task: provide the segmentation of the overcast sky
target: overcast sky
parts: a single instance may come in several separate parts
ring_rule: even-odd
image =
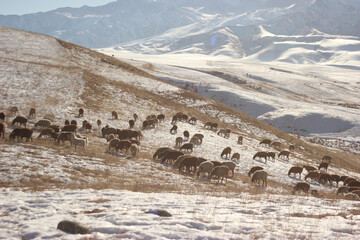
[[[0,15],[8,15],[13,14],[20,15],[30,13],[44,12],[56,9],[62,7],[80,7],[84,5],[92,6],[96,6],[103,5],[116,0],[0,0]]]

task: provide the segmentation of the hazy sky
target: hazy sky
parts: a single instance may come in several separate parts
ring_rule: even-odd
[[[84,5],[92,6],[96,6],[103,5],[116,0],[0,0],[0,14],[5,15],[13,14],[20,15],[30,13],[44,12],[56,9],[62,7],[80,7]]]

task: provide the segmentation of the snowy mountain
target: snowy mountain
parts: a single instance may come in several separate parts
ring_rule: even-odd
[[[253,1],[237,0],[216,1],[202,0],[191,1],[149,0],[119,0],[103,6],[96,7],[68,8],[63,8],[44,13],[29,14],[21,16],[0,16],[0,25],[25,30],[42,33],[84,46],[94,48],[114,47],[119,50],[127,50],[140,53],[151,54],[180,53],[197,53],[209,55],[223,55],[238,58],[248,58],[263,61],[272,61],[277,60],[294,63],[337,62],[344,64],[344,55],[326,44],[328,40],[339,39],[344,41],[341,49],[355,54],[354,58],[359,58],[358,47],[360,43],[360,3],[355,0],[257,0]],[[305,51],[300,55],[293,54],[292,49],[300,49]]]

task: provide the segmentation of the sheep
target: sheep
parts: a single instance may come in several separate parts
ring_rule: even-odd
[[[187,156],[185,157],[184,157],[182,162],[180,164],[178,169],[180,173],[184,166],[185,168],[186,166],[186,170],[190,175],[191,168],[192,166],[194,170],[194,174],[196,173],[197,165],[197,159],[198,161],[197,157],[191,156]]]
[[[163,147],[158,149],[157,150],[153,155],[153,160],[156,160],[159,154],[163,152],[172,149],[167,147]]]
[[[88,122],[87,122],[85,126],[86,131],[91,132],[92,126],[92,124]]]
[[[60,132],[60,128],[59,125],[51,125],[48,127],[54,129],[55,132],[58,133]]]
[[[177,137],[175,141],[175,145],[176,147],[180,147],[181,146],[183,142],[183,138],[181,137]]]
[[[33,118],[36,117],[36,109],[35,108],[31,108],[29,112],[29,117]]]
[[[213,168],[208,178],[209,182],[210,182],[213,176],[217,176],[218,180],[218,182],[222,183],[222,182],[225,177],[225,183],[227,182],[227,178],[229,169],[227,166],[223,165],[219,166],[217,166]]]
[[[258,166],[254,166],[256,167],[252,167],[249,171],[248,174],[249,178],[255,171],[259,170],[263,170],[263,167]]]
[[[210,129],[211,128],[213,123],[211,122],[207,122],[204,124],[204,128],[209,128]]]
[[[51,121],[44,119],[42,120],[40,120],[35,123],[35,127],[42,127],[46,128],[50,126],[51,125]]]
[[[340,176],[335,174],[331,174],[333,175],[330,175],[331,179],[332,182],[336,182],[336,186],[338,187],[338,184],[340,180]]]
[[[134,112],[133,116],[135,123],[137,121],[138,117],[139,116],[135,113]]]
[[[226,129],[220,129],[218,133],[216,134],[220,136],[226,137]]]
[[[218,161],[213,161],[215,160],[211,161],[214,165],[214,167],[221,166],[222,162]]]
[[[216,131],[217,131],[218,125],[218,123],[212,123],[211,126],[211,130]]]
[[[198,157],[197,166],[198,166],[202,163],[208,161],[208,160],[202,157]]]
[[[185,154],[180,151],[174,150],[169,150],[167,151],[162,155],[160,163],[162,164],[166,161],[171,160],[175,160],[180,156]]]
[[[357,194],[353,193],[347,193],[346,195],[345,193],[344,199],[348,200],[359,201],[360,201],[360,198]]]
[[[260,141],[259,145],[264,144],[264,145],[268,145],[269,146],[271,142],[271,140],[269,139],[264,139]]]
[[[177,157],[173,165],[174,170],[175,169],[177,169],[181,166],[180,165],[184,159],[184,158],[190,156],[188,155],[181,155]]]
[[[321,173],[319,178],[319,182],[325,184],[328,182],[330,183],[331,181],[331,176],[329,174],[325,173]]]
[[[264,158],[265,160],[265,164],[267,161],[268,154],[269,153],[265,152],[259,151],[261,152],[257,152],[253,157],[253,161],[254,160],[257,158],[261,159]]]
[[[323,156],[322,161],[324,162],[328,162],[329,164],[332,159],[332,157],[328,155],[324,155],[326,156]]]
[[[316,171],[316,168],[312,166],[306,165],[304,165],[303,168],[305,168],[307,172]]]
[[[340,177],[340,181],[344,182],[345,179],[349,177],[345,175],[344,175]]]
[[[191,143],[194,145],[198,145],[202,142],[201,141],[198,137],[193,136],[190,140],[190,144]]]
[[[294,151],[295,149],[295,145],[289,145],[289,149],[288,147],[289,151]]]
[[[65,126],[70,125],[70,121],[69,120],[65,120],[64,123]]]
[[[293,189],[292,194],[294,194],[299,191],[302,191],[307,195],[310,188],[310,184],[309,184],[305,182],[300,182],[296,183],[296,184]]]
[[[115,138],[111,140],[110,140],[108,148],[109,150],[109,152],[113,152],[112,149],[116,149],[116,148],[118,145],[120,141],[120,140]]]
[[[132,143],[129,148],[129,151],[132,157],[135,157],[137,155],[138,151],[139,151],[138,146],[137,144]]]
[[[70,125],[74,125],[77,126],[77,121],[75,120],[71,120]]]
[[[201,173],[207,173],[208,177],[210,175],[213,168],[214,168],[214,164],[213,163],[209,161],[205,161],[200,164],[198,169],[195,174],[198,178],[199,177]]]
[[[120,142],[118,144],[115,149],[116,149],[116,152],[117,154],[118,150],[123,151],[121,150],[125,150],[125,156],[129,150],[130,147],[132,143],[128,140],[120,140]]]
[[[102,134],[102,138],[103,136],[104,138],[110,134],[118,135],[117,134],[117,129],[110,127],[103,127],[101,130]]]
[[[299,179],[301,179],[301,174],[303,170],[303,169],[302,167],[298,167],[294,166],[296,167],[291,167],[288,172],[288,176],[290,176],[291,173],[294,173],[295,178],[297,173],[298,175],[299,173]]]
[[[228,147],[224,148],[221,154],[221,158],[223,158],[225,155],[225,158],[229,158],[231,154],[232,149],[230,148],[232,147]]]
[[[232,161],[238,162],[240,159],[240,154],[238,153],[234,153],[231,158]]]
[[[349,187],[349,192],[351,192],[355,191],[360,190],[360,187]]]
[[[272,147],[279,148],[281,147],[281,143],[277,141],[273,141],[275,142],[270,142],[272,143],[268,146]]]
[[[276,156],[275,152],[267,152],[267,155],[269,159],[271,158],[274,162],[275,160],[275,156]]]
[[[12,126],[13,126],[18,123],[20,126],[23,125],[25,126],[23,127],[26,127],[27,121],[28,120],[24,117],[20,116],[16,116],[13,120],[12,122]]]
[[[325,162],[323,162],[319,164],[321,165],[318,166],[318,170],[323,169],[321,168],[325,169],[326,173],[328,168],[329,163]]]
[[[5,124],[1,122],[0,123],[0,138],[2,134],[2,138],[5,139]]]
[[[348,177],[343,181],[343,185],[348,185],[351,181],[355,181],[356,179],[352,177]]]
[[[68,132],[62,131],[59,135],[57,139],[56,138],[56,143],[58,143],[59,145],[60,141],[64,144],[65,141],[69,141],[71,144],[71,134],[74,132]]]
[[[341,186],[343,187],[339,187],[337,190],[336,196],[337,195],[341,194],[341,195],[345,194],[349,192],[349,187],[345,186]]]
[[[99,118],[97,121],[98,130],[101,126],[102,122]]]
[[[76,132],[77,126],[75,125],[68,125],[64,126],[61,130],[61,132]]]
[[[243,136],[238,136],[237,144],[241,144],[242,146],[243,142]]]
[[[193,125],[195,125],[197,121],[197,118],[195,117],[191,117],[188,122]]]
[[[225,161],[220,164],[223,165],[224,165],[228,167],[229,168],[229,172],[231,172],[231,176],[229,177],[233,178],[234,176],[234,172],[236,165],[234,162],[229,161]]]
[[[149,114],[146,118],[146,120],[156,119],[158,117],[154,114],[150,115]]]
[[[187,139],[185,140],[189,139],[190,133],[189,135],[189,131],[185,130],[183,133],[184,139]]]
[[[88,122],[87,120],[83,120],[82,124],[82,128],[85,129]],[[70,123],[71,125],[73,124],[71,123]]]
[[[32,138],[32,136],[33,130],[32,130],[28,128],[15,128],[10,134],[9,138],[11,139],[9,140],[15,140],[15,138],[26,138],[26,141],[33,141]]]
[[[74,146],[76,150],[77,146],[81,146],[81,147],[85,148],[85,147],[87,144],[87,138],[84,138],[78,137],[74,134],[76,133],[72,133],[71,136],[71,145],[75,145]]]
[[[0,120],[4,122],[5,122],[5,113],[4,112],[0,112]]]
[[[289,159],[290,152],[285,150],[281,151],[278,155],[278,159],[279,158],[282,156],[288,157],[286,158]]]
[[[314,180],[316,181],[320,181],[320,173],[316,171],[311,171],[305,176],[304,180],[305,178],[305,182],[308,178],[310,178],[312,182]]]
[[[78,114],[79,112],[78,117],[83,117],[84,113],[84,109],[82,108],[80,108],[78,112]]]
[[[172,125],[174,126],[170,129],[170,133],[173,134],[177,133],[177,129],[178,129],[177,125]]]
[[[195,146],[191,143],[187,143],[183,144],[180,148],[180,150],[185,150],[187,152],[188,151],[193,152],[193,147]]]
[[[43,136],[51,136],[52,133],[55,132],[54,129],[50,128],[46,128],[42,130],[37,138],[39,139]]]
[[[347,184],[347,186],[352,187],[360,187],[360,182],[356,180],[352,181],[351,182]]]
[[[251,179],[251,183],[257,183],[259,184],[261,179],[262,182],[262,185],[264,188],[264,184],[267,188],[267,181],[268,173],[266,171],[262,170],[258,170],[256,171],[255,171]]]
[[[11,107],[10,110],[11,114],[15,115],[16,114],[19,112],[18,107],[14,106],[15,107]]]
[[[202,144],[204,136],[204,135],[200,133],[197,133],[192,136],[195,137],[199,139],[200,140],[200,144]]]
[[[157,120],[160,122],[164,122],[165,118],[165,115],[164,114],[161,114],[157,115]]]

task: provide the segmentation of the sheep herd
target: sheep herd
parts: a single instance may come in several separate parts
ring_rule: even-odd
[[[171,166],[180,173],[193,176],[197,179],[201,178],[206,179],[210,182],[215,179],[219,183],[227,182],[227,178],[234,178],[234,171],[240,160],[240,153],[236,152],[231,155],[232,151],[231,147],[225,147],[220,154],[221,159],[227,159],[223,161],[213,161],[193,155],[194,148],[200,146],[204,140],[204,135],[200,133],[196,133],[191,138],[188,130],[182,132],[183,137],[175,137],[175,148],[165,147],[158,148],[153,155],[153,160],[158,162],[167,166]],[[52,140],[57,144],[63,144],[67,141],[76,149],[79,147],[85,149],[88,144],[88,138],[78,134],[78,124],[76,120],[69,121],[65,120],[64,126],[54,125],[49,120],[45,119],[38,120],[34,125],[35,129],[27,128],[28,118],[36,118],[36,110],[31,108],[27,118],[22,116],[15,116],[11,123],[14,128],[8,137],[12,141],[19,140],[33,141],[32,136],[34,130],[39,130],[38,140],[44,137]],[[327,171],[332,159],[331,156],[325,155],[317,167],[307,165],[303,166],[294,166],[289,169],[288,174],[289,177],[301,179],[304,168],[307,172],[303,182],[298,182],[293,188],[292,193],[303,192],[308,195],[310,188],[308,181],[332,185],[335,183],[338,188],[336,195],[344,195],[344,199],[355,200],[360,200],[360,182],[355,178],[333,174],[328,174]],[[143,137],[141,130],[134,130],[134,126],[138,119],[138,115],[134,114],[132,119],[129,120],[129,129],[123,129],[114,128],[107,125],[101,128],[101,137],[105,138],[108,143],[106,151],[112,154],[124,151],[125,155],[129,154],[135,158],[139,150],[140,142]],[[291,153],[295,151],[295,145],[290,144],[287,149],[280,149],[284,144],[278,141],[273,141],[269,139],[261,139],[258,145],[266,145],[278,150],[277,157],[280,159],[289,161]],[[249,170],[248,175],[251,179],[251,183],[267,187],[267,179],[269,175],[262,166],[254,166]],[[179,121],[188,123],[192,125],[197,125],[197,118],[178,112],[172,118],[171,123],[170,134],[175,135],[179,129],[177,125]],[[143,131],[156,128],[159,124],[165,120],[165,114],[153,114],[147,116],[145,120],[141,123]],[[232,132],[230,129],[219,128],[218,123],[206,122],[202,129],[213,131],[219,136],[229,139]],[[258,151],[253,156],[253,160],[262,161],[266,163],[269,160],[275,161],[276,157],[276,152]],[[0,136],[5,140],[6,117],[4,112],[0,112]],[[92,124],[84,119],[82,125],[82,130],[88,132],[92,132]],[[19,113],[18,107],[11,107],[10,112],[13,116]],[[84,118],[84,109],[80,108],[78,114],[78,118]],[[118,112],[112,111],[111,116],[114,120],[118,119]],[[239,135],[237,138],[237,144],[243,144],[243,136]],[[99,130],[102,122],[99,118],[96,123]],[[318,194],[316,190],[312,190],[310,194],[317,196]],[[339,182],[343,182],[342,186],[338,187]]]

